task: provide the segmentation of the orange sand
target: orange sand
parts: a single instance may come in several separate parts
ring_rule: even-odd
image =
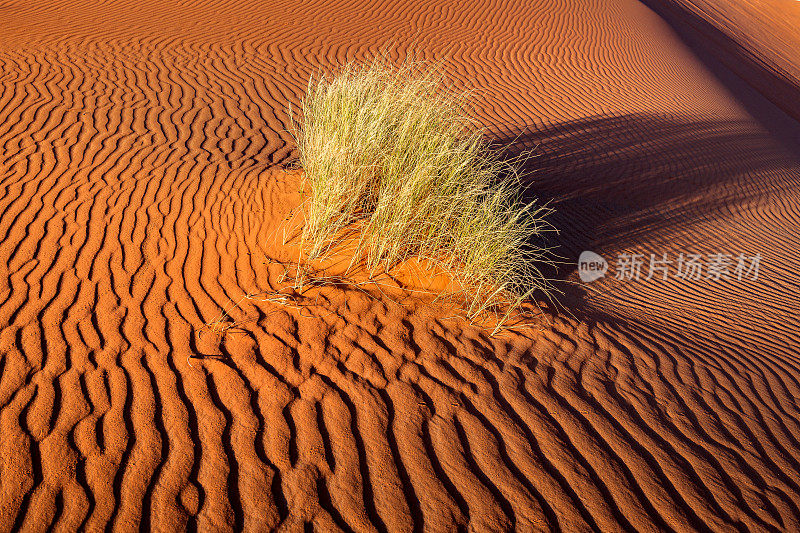
[[[638,0],[456,1],[160,2],[0,1],[0,493],[0,530],[269,530],[437,531],[800,530],[800,320],[798,316],[800,225],[800,126],[767,101],[768,97],[793,114],[798,99],[797,24],[763,22],[790,2],[658,2],[668,22]],[[457,83],[475,90],[476,116],[491,138],[516,150],[537,147],[529,163],[533,192],[556,207],[559,252],[573,262],[585,248],[613,259],[618,253],[761,253],[759,281],[603,281],[565,285],[564,311],[535,326],[492,337],[433,304],[406,306],[344,287],[320,291],[301,309],[242,296],[276,289],[281,267],[264,259],[281,254],[268,235],[297,202],[297,183],[282,168],[294,156],[286,107],[297,106],[310,72],[351,59],[368,57],[389,46],[397,58],[410,49],[420,58],[442,59]],[[207,328],[232,302],[228,332],[217,336]],[[778,93],[762,80],[786,72]],[[575,266],[566,265],[557,275],[576,283]],[[743,49],[752,61],[736,69]]]

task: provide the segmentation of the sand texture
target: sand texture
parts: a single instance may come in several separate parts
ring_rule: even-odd
[[[0,0],[0,531],[183,531],[539,531],[800,531],[800,132],[797,3],[786,0],[737,2],[628,0],[448,0],[176,1]],[[490,138],[514,151],[536,148],[527,163],[532,191],[557,209],[551,221],[562,232],[549,240],[570,263],[559,268],[565,311],[545,314],[534,326],[492,336],[434,302],[403,302],[341,286],[314,291],[296,308],[244,296],[280,288],[282,248],[272,236],[301,198],[300,174],[285,168],[295,155],[287,107],[297,107],[310,73],[388,48],[393,56],[441,60],[458,86],[474,90],[475,116]],[[611,259],[623,253],[761,254],[759,280],[601,280],[585,286],[578,282],[575,261],[583,249]],[[227,309],[224,336],[205,327]],[[770,90],[766,75],[783,80]]]

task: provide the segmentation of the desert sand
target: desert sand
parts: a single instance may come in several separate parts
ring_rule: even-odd
[[[667,0],[417,1],[203,2],[3,1],[0,8],[0,530],[399,531],[800,530],[800,126],[797,45],[800,2]],[[475,115],[490,139],[512,150],[534,149],[527,163],[532,193],[557,209],[551,221],[561,232],[547,238],[561,256],[562,309],[548,309],[537,323],[495,336],[428,301],[402,302],[337,286],[315,291],[300,309],[244,296],[274,290],[280,282],[279,247],[272,235],[300,199],[288,106],[297,107],[310,73],[387,50],[441,62],[458,86],[474,91]],[[575,262],[583,249],[611,259],[623,254],[761,254],[758,280],[617,280],[611,275],[587,285],[579,282]],[[227,309],[224,335],[207,327]]]

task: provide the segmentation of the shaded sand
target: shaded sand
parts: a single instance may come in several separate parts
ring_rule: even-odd
[[[712,52],[725,64],[774,103],[800,120],[800,102],[797,97],[797,88],[800,84],[800,58],[796,52],[800,47],[800,3],[790,0],[742,0],[735,2],[723,2],[712,0],[643,0],[649,5],[675,24],[676,28],[687,36],[698,40],[698,45]]]
[[[634,0],[511,2],[311,2],[258,4],[247,1],[220,3],[0,3],[0,363],[0,529],[231,530],[300,529],[373,531],[446,530],[800,530],[800,348],[798,319],[800,128],[701,49],[693,50],[656,13]],[[491,137],[516,149],[539,146],[530,163],[535,194],[555,201],[562,253],[573,262],[583,248],[603,254],[681,252],[762,254],[761,276],[757,282],[661,281],[622,282],[610,278],[588,286],[568,286],[565,312],[536,327],[493,337],[426,302],[405,306],[348,289],[317,290],[300,310],[250,298],[229,313],[236,326],[221,337],[203,327],[245,295],[275,289],[281,274],[269,236],[297,199],[298,186],[281,167],[293,156],[285,108],[296,104],[311,71],[352,58],[368,57],[392,42],[430,59],[443,58],[457,82],[477,90],[476,113]],[[558,275],[575,282],[574,265]]]

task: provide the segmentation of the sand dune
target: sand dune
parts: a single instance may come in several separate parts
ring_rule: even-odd
[[[696,33],[687,44],[661,16],[636,0],[512,2],[268,2],[94,3],[68,0],[46,4],[0,1],[0,279],[0,530],[352,530],[356,531],[461,530],[800,530],[800,342],[798,338],[800,127],[742,79],[726,71],[717,60],[718,36]],[[280,287],[280,248],[270,236],[300,198],[298,173],[284,169],[293,156],[287,107],[297,105],[310,72],[389,49],[395,54],[443,60],[456,83],[475,90],[476,115],[491,138],[515,151],[537,147],[529,163],[534,194],[554,201],[558,251],[574,264],[561,267],[567,309],[532,326],[493,337],[434,303],[397,302],[342,287],[309,292],[301,310],[243,296]],[[621,253],[761,253],[761,275],[757,281],[577,281],[574,261],[587,248],[611,259]],[[736,44],[780,69],[798,35],[753,22],[753,31],[736,35]],[[692,11],[717,29],[753,14],[743,9]],[[219,336],[205,326],[227,309],[236,327]]]
[[[668,0],[664,1],[646,0],[647,4],[670,20],[679,31],[715,56],[774,103],[796,118],[800,118],[800,105],[797,98],[797,88],[800,83],[800,62],[795,51],[800,47],[800,36],[797,29],[800,24],[800,3],[789,1],[744,0],[737,2],[724,2],[704,0]]]

